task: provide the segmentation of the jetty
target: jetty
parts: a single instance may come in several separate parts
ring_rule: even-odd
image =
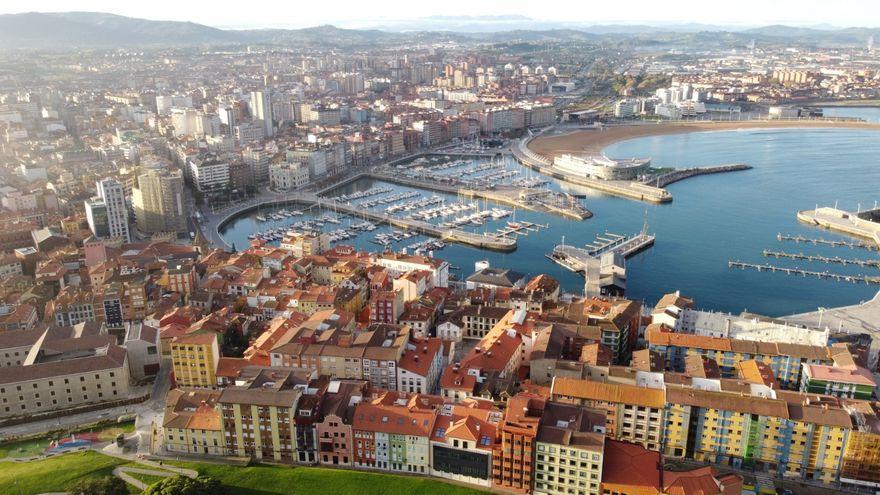
[[[646,179],[644,183],[651,185],[658,188],[664,188],[671,184],[694,176],[714,174],[748,170],[754,167],[741,163],[734,164],[726,164],[713,166],[697,167],[678,169]]]
[[[759,264],[736,261],[728,261],[729,268],[751,269],[760,272],[783,273],[789,275],[801,276],[805,277],[809,276],[818,278],[845,282],[873,284],[880,285],[880,277],[874,276],[840,274],[826,271],[821,272],[805,270],[798,268],[792,268],[776,266],[768,264]]]
[[[777,238],[778,241],[789,241],[797,243],[803,243],[817,245],[826,245],[834,247],[847,247],[851,249],[859,248],[869,250],[878,250],[878,245],[873,243],[858,241],[852,241],[825,239],[820,237],[818,238],[813,238],[797,235],[789,235],[778,233]]]
[[[817,255],[806,255],[802,253],[789,253],[782,251],[776,251],[764,249],[762,254],[766,257],[785,258],[799,260],[804,260],[813,262],[834,263],[846,265],[851,265],[867,267],[876,267],[880,268],[880,259],[859,259],[835,257],[829,257]]]

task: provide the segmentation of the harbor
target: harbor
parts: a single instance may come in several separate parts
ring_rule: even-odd
[[[856,198],[871,207],[877,188],[867,180],[871,160],[880,150],[880,143],[865,141],[868,145],[846,153],[837,152],[843,144],[869,136],[868,130],[809,131],[807,141],[793,131],[760,130],[664,136],[614,145],[607,153],[611,156],[651,156],[654,163],[674,163],[686,168],[713,163],[747,163],[755,168],[745,173],[717,174],[679,182],[672,186],[676,201],[667,205],[647,204],[558,181],[539,173],[530,174],[510,156],[494,159],[510,169],[519,167],[520,173],[506,184],[521,179],[550,179],[549,188],[576,196],[595,215],[587,222],[545,211],[529,210],[480,198],[469,198],[458,194],[459,186],[440,191],[446,184],[436,183],[432,190],[379,179],[365,168],[317,191],[322,197],[339,196],[377,188],[392,188],[385,196],[413,189],[422,193],[421,200],[436,195],[445,198],[444,206],[477,204],[477,208],[424,220],[436,226],[476,212],[500,208],[511,212],[508,217],[497,219],[488,216],[479,227],[470,222],[454,228],[481,234],[495,234],[509,223],[531,222],[549,227],[516,235],[515,251],[487,251],[410,231],[411,238],[403,238],[406,229],[370,221],[376,228],[336,242],[369,252],[387,248],[373,241],[378,234],[397,235],[401,240],[390,237],[388,249],[399,251],[426,240],[443,241],[446,246],[435,254],[455,266],[470,267],[477,259],[489,259],[493,266],[507,267],[525,273],[546,273],[559,280],[564,290],[580,294],[584,287],[584,277],[545,256],[564,235],[566,244],[582,248],[603,233],[632,234],[640,232],[647,210],[652,233],[663,241],[627,261],[627,296],[655,300],[667,292],[671,284],[693,287],[696,295],[708,305],[732,312],[747,310],[781,315],[808,311],[818,306],[841,306],[874,296],[877,287],[847,283],[833,283],[819,278],[771,276],[754,271],[728,270],[728,259],[762,263],[762,249],[844,258],[871,258],[866,250],[849,252],[827,244],[775,245],[777,234],[846,241],[870,241],[822,232],[793,218],[792,197],[802,198],[798,211],[813,207],[815,203],[832,205],[837,198]],[[248,246],[248,234],[334,213],[321,209],[279,204],[273,209],[301,210],[305,215],[278,221],[258,222],[254,217],[258,210],[244,212],[220,230],[228,245]],[[722,297],[704,288],[706,279],[741,288]],[[338,215],[343,225],[325,224],[322,230],[328,233],[366,221],[361,218]],[[830,271],[856,276],[876,269],[837,264]],[[448,176],[492,159],[472,159],[444,171]],[[823,271],[827,268],[804,266],[808,262],[786,259],[772,264]],[[393,214],[404,217],[441,206],[437,205]],[[424,166],[441,165],[461,159],[440,157]],[[283,194],[265,194],[258,200],[283,199]],[[819,159],[826,165],[805,168],[808,161]],[[381,197],[379,193],[369,198],[354,199],[355,203]],[[756,194],[770,188],[780,194]],[[774,294],[792,294],[781,302]],[[845,209],[857,211],[855,199]],[[369,209],[378,211],[392,205],[379,205]],[[215,245],[224,246],[214,232]],[[413,156],[398,163],[413,162]]]

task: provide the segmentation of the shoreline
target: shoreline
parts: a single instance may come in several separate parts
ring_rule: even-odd
[[[551,159],[560,154],[575,153],[598,155],[607,147],[623,141],[645,137],[696,132],[727,131],[750,129],[798,128],[839,129],[863,129],[880,131],[880,124],[868,122],[818,120],[814,121],[774,121],[762,120],[760,121],[741,121],[733,122],[709,121],[689,123],[670,123],[628,124],[606,127],[601,130],[579,130],[564,134],[552,136],[539,136],[529,142],[527,146],[533,152]]]

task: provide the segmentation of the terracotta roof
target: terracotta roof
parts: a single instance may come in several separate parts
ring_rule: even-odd
[[[606,402],[638,405],[655,408],[663,408],[666,403],[663,390],[646,388],[623,384],[606,383],[575,379],[557,376],[553,379],[552,396],[569,396],[580,399],[594,400]]]
[[[442,341],[438,338],[417,339],[413,338],[410,342],[414,349],[407,348],[398,362],[398,367],[423,377],[427,376],[431,364],[434,360],[436,355],[442,350]]]
[[[605,444],[602,473],[602,490],[625,493],[638,493],[642,495],[653,494],[662,495],[661,477],[662,467],[661,453],[648,450],[638,445],[606,439]]]
[[[732,393],[703,390],[689,388],[667,387],[666,392],[666,399],[668,403],[700,407],[773,417],[789,418],[788,405],[782,400],[760,397],[746,396]]]

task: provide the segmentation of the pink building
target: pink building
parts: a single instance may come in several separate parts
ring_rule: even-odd
[[[321,406],[321,416],[323,420],[314,424],[318,443],[318,463],[328,465],[352,466],[353,461],[353,443],[352,422],[356,405],[361,401],[369,386],[367,381],[355,380],[334,380],[329,385]]]

